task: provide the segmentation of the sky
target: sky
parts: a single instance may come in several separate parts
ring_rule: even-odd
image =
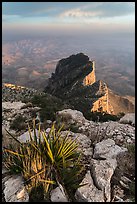
[[[97,33],[126,33],[135,33],[135,2],[2,2],[2,33],[17,34],[21,34],[30,33],[34,35],[37,35],[41,33],[68,34],[76,34]]]

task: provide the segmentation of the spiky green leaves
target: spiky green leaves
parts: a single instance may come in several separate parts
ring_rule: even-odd
[[[13,162],[13,158],[17,157],[16,158],[18,162],[17,163],[20,167],[20,170],[22,173],[26,182],[32,187],[38,186],[39,184],[43,186],[46,194],[51,190],[53,185],[61,183],[64,188],[76,188],[78,184],[78,180],[77,178],[81,171],[83,167],[80,163],[80,154],[78,151],[78,145],[76,139],[72,140],[67,133],[66,137],[61,135],[62,126],[58,131],[53,124],[48,134],[43,130],[40,129],[40,124],[36,132],[35,120],[33,123],[33,132],[28,126],[30,140],[26,143],[20,143],[17,138],[13,137],[20,145],[17,150],[5,149],[4,152],[8,153],[8,157],[4,161],[5,166],[12,169]],[[14,166],[16,163],[14,158],[14,160]],[[10,163],[11,160],[11,165]]]

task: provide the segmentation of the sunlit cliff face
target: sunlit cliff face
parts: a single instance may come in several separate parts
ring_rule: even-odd
[[[104,92],[104,95],[98,99],[98,100],[93,103],[93,108],[92,106],[91,113],[93,110],[93,112],[97,111],[100,112],[108,112],[106,113],[112,114],[114,113],[113,108],[110,103],[108,99],[108,89],[105,83],[100,80],[99,90],[98,90],[97,94],[99,94],[99,95]],[[92,72],[85,77],[83,81],[83,85],[86,86],[92,85],[95,81],[96,83],[95,68],[95,61],[92,61],[92,68],[93,68]]]
[[[18,86],[13,84],[5,83],[4,82],[4,86],[9,88],[17,90],[22,89],[26,88],[23,86]]]
[[[96,81],[95,70],[95,61],[92,61],[92,68],[93,68],[92,72],[85,77],[83,81],[83,84],[84,86],[91,85]]]

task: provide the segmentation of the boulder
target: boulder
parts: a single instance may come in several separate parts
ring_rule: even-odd
[[[117,155],[123,152],[128,151],[127,148],[121,147],[115,144],[115,141],[111,139],[108,139],[104,140],[100,142],[95,145],[93,158],[96,159],[107,159],[111,158],[113,159],[117,157]]]
[[[79,123],[77,124],[82,124],[87,121],[83,115],[83,113],[79,111],[70,109],[65,109],[61,111],[58,111],[57,113],[57,117],[60,117],[62,120],[67,122],[68,125],[68,123],[70,124]]]
[[[51,191],[51,201],[54,202],[69,202],[64,192],[64,190],[61,184],[60,183],[59,187],[56,188]]]
[[[80,184],[80,185],[87,184],[83,186],[79,188],[78,188],[75,194],[75,197],[78,202],[104,202],[104,195],[103,191],[98,189],[94,184],[93,180],[91,176],[90,171],[88,171],[85,176],[84,178]]]
[[[111,182],[110,184],[112,176],[117,165],[116,159],[101,160],[97,160],[93,159],[91,161],[91,167],[92,177],[94,178],[94,182],[98,188],[99,189],[103,191],[104,193],[104,197],[106,202],[110,202],[111,200]]]
[[[119,121],[120,123],[129,124],[135,125],[135,113],[128,113],[124,115]]]
[[[30,141],[30,136],[29,131],[28,131],[24,133],[17,138],[20,142],[25,143],[29,141]],[[36,133],[37,139],[38,141],[38,133],[39,135],[38,131],[39,132],[36,128]],[[31,134],[32,138],[34,138],[34,131],[32,131]],[[43,140],[43,136],[41,134],[41,140]]]
[[[19,102],[11,102],[13,103],[9,102],[2,102],[2,107],[4,111],[5,109],[8,110],[14,109],[17,110],[21,109],[25,104],[26,103],[22,103],[21,101]]]
[[[6,180],[4,184],[5,188],[4,189],[4,193],[5,201],[8,202],[29,202],[29,196],[27,192],[23,183],[24,182],[22,176],[18,176],[14,175],[11,177],[7,179],[9,180]]]

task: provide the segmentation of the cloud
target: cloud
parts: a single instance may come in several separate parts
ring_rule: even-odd
[[[101,11],[83,11],[79,8],[75,9],[74,9],[66,11],[61,14],[60,13],[60,17],[93,17],[99,15],[100,15]]]
[[[91,2],[84,5],[74,9],[70,9],[62,12],[60,15],[60,17],[72,17],[76,18],[83,17],[97,17],[101,18],[112,17],[123,16],[127,15],[134,14],[135,10],[135,6],[133,2],[98,2],[100,3],[95,2]]]
[[[135,6],[134,2],[3,2],[2,5],[2,10],[4,15],[18,15],[23,17],[36,16],[45,16],[56,17],[60,16],[69,17],[96,17],[94,16],[101,17],[111,17],[125,15],[134,14],[135,10]]]
[[[133,31],[134,27],[135,27],[134,22],[135,4],[132,2],[38,2],[2,2],[2,11],[3,29],[8,28],[12,29],[16,28],[19,29],[23,28],[27,32],[26,30],[30,28],[33,29],[33,28],[42,30],[41,31],[50,29],[55,31],[61,29],[67,29],[71,31],[76,29],[81,30],[86,28],[89,30],[91,27],[91,31],[96,30],[106,30],[110,28],[113,30],[113,26],[116,30],[120,29],[129,30],[131,26]]]
[[[8,15],[18,15],[23,17],[36,16],[38,17],[50,15],[50,16],[54,16],[59,14],[68,9],[76,8],[80,5],[84,5],[86,3],[76,2],[3,2],[2,5],[3,14]]]

